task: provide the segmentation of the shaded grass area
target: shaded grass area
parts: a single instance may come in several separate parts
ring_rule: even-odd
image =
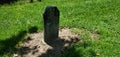
[[[94,57],[94,54],[99,54],[99,57],[118,57],[120,53],[119,48],[118,49],[120,42],[119,40],[120,36],[120,1],[118,0],[68,0],[70,1],[64,0],[56,0],[48,1],[50,0],[45,0],[41,2],[39,2],[31,3],[19,5],[19,4],[14,5],[0,6],[0,36],[1,34],[0,39],[1,41],[7,39],[8,39],[12,36],[11,35],[17,34],[17,33],[22,30],[26,30],[33,26],[37,26],[39,30],[43,30],[42,14],[46,6],[53,5],[57,6],[60,11],[60,27],[62,28],[66,27],[73,28],[84,29],[82,33],[78,31],[77,30],[78,35],[80,33],[83,41],[77,44],[73,45],[74,46],[67,51],[67,49],[63,55],[63,57],[68,56],[72,57],[76,56],[76,52],[80,57],[89,57],[93,56]],[[101,39],[94,41],[92,40],[89,34],[89,32],[91,33],[95,33],[100,35],[99,38]],[[84,43],[88,42],[86,43],[88,43],[86,47],[85,49]],[[1,45],[0,45],[1,47],[3,46]],[[73,54],[72,52],[73,50]]]
[[[14,51],[18,50],[15,48],[16,43],[17,45],[19,41],[20,43],[21,39],[22,41],[23,39],[27,33],[27,31],[22,31],[20,32],[16,35],[14,35],[11,37],[5,40],[1,40],[0,43],[0,55],[7,54],[8,52],[12,53],[16,53]],[[10,54],[9,56],[11,56]]]
[[[0,5],[13,3],[19,0],[0,0]]]
[[[21,41],[23,41],[25,37],[26,35],[27,37],[27,33],[34,33],[38,31],[38,28],[35,26],[32,27],[27,30],[29,31],[21,31],[17,34],[10,37],[11,38],[7,38],[4,40],[0,40],[0,55],[4,55],[2,56],[4,57],[8,56],[6,57],[13,56],[10,54],[16,53],[17,53],[17,52],[19,48],[18,48],[21,43]]]
[[[38,1],[41,2],[41,0],[0,0],[0,5],[9,5],[14,4],[12,5],[17,4],[21,4],[32,3],[37,1],[38,3]]]

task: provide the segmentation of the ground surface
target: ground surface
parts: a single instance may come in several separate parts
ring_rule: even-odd
[[[16,57],[14,56],[19,57],[59,57],[64,50],[68,48],[70,48],[71,44],[74,43],[78,42],[80,39],[80,35],[75,34],[71,33],[70,29],[66,29],[68,28],[64,29],[60,29],[59,34],[59,38],[58,39],[54,41],[52,45],[47,44],[44,40],[43,32],[33,33],[28,35],[27,37],[21,45],[20,47],[19,45],[19,51],[18,49],[17,53],[13,54],[13,57]]]

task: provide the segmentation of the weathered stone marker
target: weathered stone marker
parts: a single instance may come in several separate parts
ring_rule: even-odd
[[[44,39],[47,44],[49,44],[53,42],[58,39],[59,29],[59,16],[60,14],[58,9],[56,8],[58,7],[53,6],[49,6],[47,7],[46,8],[44,14],[43,12],[44,26]]]

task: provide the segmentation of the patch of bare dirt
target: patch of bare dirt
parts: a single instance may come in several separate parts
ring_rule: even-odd
[[[99,34],[91,33],[90,34],[90,38],[91,36],[92,40],[99,40]]]
[[[44,43],[44,37],[43,32],[33,33],[28,35],[26,39],[25,39],[23,43],[19,48],[18,52],[15,54],[13,54],[13,57],[59,57],[59,56],[64,50],[65,49],[69,48],[73,42],[74,43],[75,43],[79,41],[80,36],[75,34],[71,33],[71,30],[67,28],[63,29],[60,29],[59,32],[59,39],[53,42],[52,45],[48,45],[45,41]]]

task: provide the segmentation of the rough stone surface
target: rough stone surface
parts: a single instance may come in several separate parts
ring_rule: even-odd
[[[44,38],[46,39],[44,39],[47,44],[51,45],[51,44],[54,40],[58,39],[59,27],[59,16],[60,14],[58,9],[56,8],[58,7],[52,6],[47,6],[44,13],[43,12],[44,26]]]

